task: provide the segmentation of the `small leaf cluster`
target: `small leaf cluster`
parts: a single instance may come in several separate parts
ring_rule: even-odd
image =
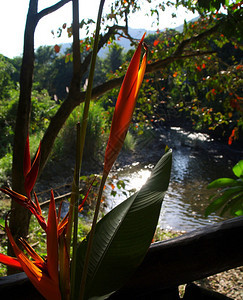
[[[234,216],[239,216],[243,215],[243,160],[241,160],[232,168],[233,172],[237,179],[229,178],[220,178],[215,180],[208,185],[208,189],[219,189],[217,193],[210,197],[209,201],[212,201],[205,211],[205,215],[207,216],[213,212],[220,211],[221,216],[228,212]]]

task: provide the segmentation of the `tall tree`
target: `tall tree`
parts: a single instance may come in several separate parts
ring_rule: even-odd
[[[63,6],[71,0],[62,0],[50,7],[38,13],[38,0],[30,0],[26,23],[24,38],[24,48],[21,68],[20,77],[20,92],[18,108],[16,118],[16,123],[14,139],[13,154],[12,177],[12,186],[14,190],[25,195],[24,184],[23,167],[24,149],[29,127],[31,103],[31,93],[33,80],[34,60],[34,35],[37,24],[41,18]],[[11,207],[12,211],[10,222],[10,228],[16,241],[21,236],[27,237],[30,217],[29,213],[22,207],[12,201]],[[11,247],[8,247],[8,253],[12,255],[13,251]]]

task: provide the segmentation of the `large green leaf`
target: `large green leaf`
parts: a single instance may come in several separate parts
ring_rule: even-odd
[[[215,198],[216,196],[216,199],[206,208],[205,212],[205,215],[206,217],[213,212],[214,212],[219,209],[225,205],[225,203],[238,194],[242,192],[242,186],[237,186],[235,187],[231,187],[224,190],[222,190],[222,195],[217,197],[217,195],[217,194],[212,197]]]
[[[230,213],[233,215],[237,216],[242,215],[243,205],[243,190],[240,192],[227,202],[222,211],[221,210],[221,215],[224,215],[230,208]]]
[[[172,152],[170,149],[160,160],[154,168],[150,177],[145,185],[139,191],[116,207],[97,223],[95,234],[89,267],[85,295],[85,299],[104,299],[123,285],[135,271],[142,261],[151,243],[157,224],[163,199],[169,183],[172,159]],[[75,299],[78,299],[79,289],[83,264],[88,240],[84,240],[78,247],[77,267],[75,295]]]

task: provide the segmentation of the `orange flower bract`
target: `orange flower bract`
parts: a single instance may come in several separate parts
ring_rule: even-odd
[[[111,126],[111,130],[105,154],[104,165],[104,174],[108,175],[108,174],[118,155],[123,145],[132,116],[135,106],[139,91],[145,72],[147,60],[147,48],[145,47],[146,52],[145,53],[140,67],[140,60],[143,42],[145,34],[144,34],[134,54],[129,66],[121,87],[116,104]]]

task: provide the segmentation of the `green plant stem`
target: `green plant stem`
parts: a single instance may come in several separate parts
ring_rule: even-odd
[[[81,156],[79,151],[81,146],[82,137],[80,127],[80,123],[78,123],[77,126],[77,145],[76,150],[77,148],[76,157],[76,165],[74,177],[74,181],[73,179],[74,184],[75,192],[73,196],[75,200],[73,210],[74,208],[73,217],[74,222],[73,227],[73,250],[72,257],[71,278],[71,293],[73,293],[74,289],[75,281],[75,277],[76,267],[75,269],[76,263],[77,244],[78,226],[78,215],[79,195],[79,180],[80,174],[81,162],[82,156]]]
[[[88,270],[91,254],[96,225],[100,208],[101,200],[104,187],[108,175],[107,173],[103,173],[102,179],[100,185],[95,211],[91,229],[89,235],[86,253],[85,257],[83,270],[80,289],[80,294],[79,299],[82,300],[84,299],[85,288]]]
[[[70,217],[73,216],[74,220],[73,248],[72,264],[71,277],[71,299],[73,298],[73,294],[75,287],[76,261],[77,242],[78,220],[78,198],[74,195],[78,194],[79,186],[79,180],[81,167],[84,148],[85,142],[86,131],[88,122],[88,115],[91,97],[92,92],[92,88],[94,76],[95,66],[97,55],[98,49],[99,35],[101,20],[102,13],[105,0],[101,0],[100,3],[97,21],[95,37],[92,56],[89,76],[87,89],[85,99],[82,123],[80,132],[79,136],[80,136],[78,144],[77,142],[78,147],[76,164],[76,168],[73,183],[73,188],[77,193],[75,191],[73,198],[73,202],[70,200]],[[71,238],[72,227],[72,223],[70,221],[67,235],[68,234]],[[74,207],[74,211],[71,215],[71,209],[72,211]],[[71,208],[72,204],[73,208]]]
[[[66,240],[68,252],[70,255],[70,249],[72,233],[73,220],[74,216],[74,208],[75,204],[78,200],[77,198],[78,196],[77,191],[79,188],[79,176],[81,167],[82,155],[78,153],[80,153],[80,148],[81,142],[77,141],[76,156],[76,162],[73,181],[72,186],[72,191],[70,203],[69,214],[69,220],[67,228]],[[72,0],[73,22],[73,77],[76,73],[76,75],[80,72],[81,60],[80,56],[80,52],[79,25],[79,0]],[[77,140],[80,138],[78,136]]]

